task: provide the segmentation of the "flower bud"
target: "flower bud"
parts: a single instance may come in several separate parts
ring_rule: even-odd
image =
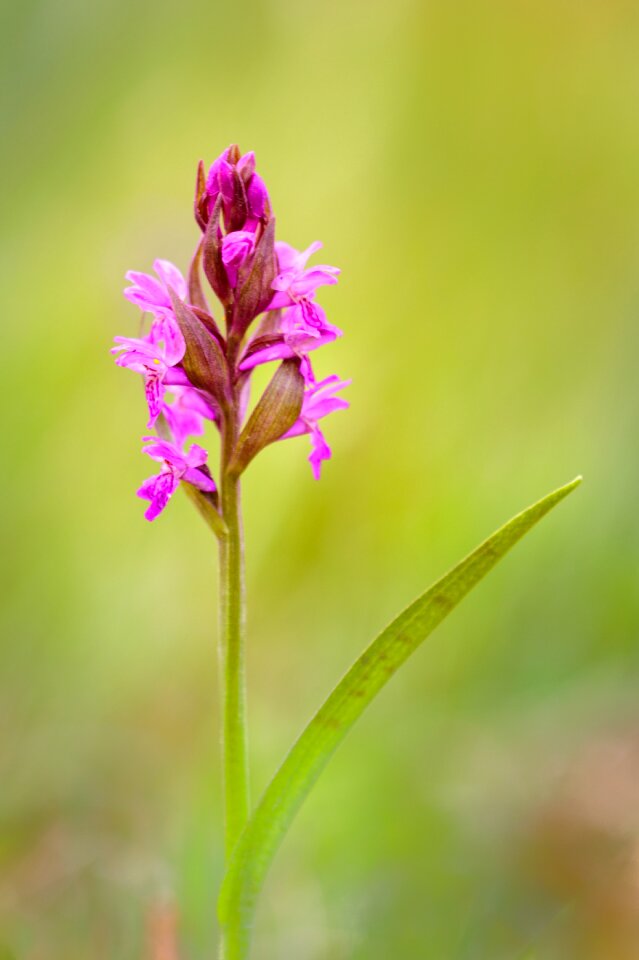
[[[255,156],[253,152],[241,155],[238,146],[233,144],[216,159],[210,168],[205,184],[205,190],[208,200],[208,210],[210,215],[218,199],[222,196],[222,210],[225,229],[230,233],[244,229],[255,229],[260,221],[264,222],[269,218],[271,209],[267,191],[263,181],[255,171]]]
[[[208,203],[204,165],[203,160],[200,160],[197,167],[194,206],[194,212],[196,221],[202,230],[205,231],[209,216]]]

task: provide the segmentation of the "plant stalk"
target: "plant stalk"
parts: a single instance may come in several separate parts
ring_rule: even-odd
[[[245,666],[245,587],[243,530],[241,507],[241,494],[239,478],[230,474],[227,469],[236,443],[238,426],[229,417],[223,431],[221,475],[221,507],[227,533],[219,538],[220,629],[219,638],[222,761],[224,793],[224,829],[225,861],[229,863],[235,846],[249,816],[249,782]],[[242,946],[229,930],[222,930],[220,960],[241,960],[246,955]]]
[[[229,861],[238,838],[248,818],[249,802],[248,746],[246,712],[245,655],[245,607],[244,552],[239,478],[224,478],[222,493],[223,516],[228,529],[228,535],[220,539],[220,641],[219,645],[222,717],[222,759],[224,784],[225,858]]]

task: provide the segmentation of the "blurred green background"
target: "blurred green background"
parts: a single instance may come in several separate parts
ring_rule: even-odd
[[[305,439],[270,447],[251,468],[245,483],[250,619],[250,718],[256,795],[331,683],[391,616],[510,515],[581,471],[585,485],[522,544],[434,636],[380,698],[335,758],[283,845],[258,914],[254,960],[563,960],[639,958],[639,660],[637,375],[639,292],[639,8],[633,0],[246,0],[242,3],[27,0],[2,9],[2,238],[3,356],[2,643],[0,649],[0,957],[4,960],[171,960],[171,915],[179,910],[180,960],[215,957],[215,892],[221,872],[216,666],[216,562],[214,542],[184,496],[154,525],[147,524],[134,490],[150,469],[138,450],[146,413],[137,378],[116,369],[108,352],[112,335],[136,333],[139,315],[120,295],[126,269],[147,270],[157,255],[186,266],[198,232],[190,214],[195,165],[233,142],[255,151],[278,218],[279,237],[299,246],[324,239],[323,261],[343,267],[341,282],[321,300],[346,337],[318,356],[318,372],[352,376],[351,409],[327,424],[334,455],[318,485],[311,479]]]

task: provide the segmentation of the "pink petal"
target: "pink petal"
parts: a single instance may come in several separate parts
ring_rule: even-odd
[[[319,480],[321,476],[321,465],[323,461],[331,458],[332,452],[321,431],[316,425],[311,431],[311,452],[308,459],[311,464],[313,475],[315,480]]]
[[[147,274],[135,271],[130,271],[124,276],[134,284],[133,287],[125,289],[124,293],[129,299],[133,299],[133,294],[138,297],[151,304],[163,304],[168,302],[166,290],[162,286],[159,281]]]
[[[294,269],[299,253],[297,250],[287,243],[280,241],[275,241],[275,249],[279,266],[280,272],[283,272]]]
[[[240,370],[249,370],[258,365],[280,359],[286,359],[296,356],[295,352],[287,343],[280,343],[257,351],[249,357],[241,362],[239,366]]]
[[[305,271],[298,277],[293,284],[293,292],[295,296],[306,297],[310,296],[316,291],[318,287],[325,285],[333,285],[338,282],[337,276],[340,272],[338,268],[331,268],[327,269],[318,267],[311,270]],[[275,280],[273,285],[275,289],[280,289],[275,286]]]
[[[234,198],[234,182],[233,167],[225,159],[220,163],[219,172],[219,180],[220,190],[224,200],[228,203],[232,202]]]
[[[166,461],[180,468],[184,468],[185,464],[184,456],[176,445],[168,441],[152,436],[148,437],[144,437],[143,441],[148,444],[143,450],[143,453],[160,462]]]
[[[282,291],[276,292],[266,308],[268,311],[287,307],[292,305],[294,301],[288,292]]]
[[[153,374],[149,374],[146,379],[145,386],[145,391],[150,417],[146,427],[152,428],[161,411],[162,401],[164,393],[164,386],[160,378]]]
[[[164,471],[158,475],[150,478],[143,483],[137,492],[138,497],[151,501],[149,506],[145,512],[145,519],[152,521],[164,510],[169,500],[179,485],[179,479],[170,471]]]
[[[264,217],[267,205],[269,199],[266,187],[262,179],[258,174],[254,174],[249,183],[247,191],[247,197],[250,213],[253,218],[259,219]]]
[[[183,479],[204,492],[215,492],[216,488],[216,485],[213,479],[205,474],[200,470],[196,468],[190,468],[184,474]]]
[[[192,468],[200,466],[207,462],[208,456],[207,451],[197,444],[192,444],[184,459],[185,464]]]
[[[174,264],[167,260],[159,259],[155,259],[153,266],[155,271],[161,279],[166,289],[171,286],[181,299],[185,299],[187,294],[187,287],[186,282],[180,270]]]
[[[237,163],[237,168],[238,172],[248,171],[248,176],[252,177],[255,172],[256,163],[255,160],[255,155],[254,151],[249,151],[240,158]]]

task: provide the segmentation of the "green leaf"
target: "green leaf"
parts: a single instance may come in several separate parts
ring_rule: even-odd
[[[238,842],[224,879],[219,901],[219,913],[225,944],[225,960],[240,960],[247,955],[251,922],[256,900],[273,856],[299,808],[333,753],[366,707],[413,652],[513,546],[547,513],[579,485],[580,477],[549,495],[513,518],[417,599],[384,630],[352,666],[304,730],[264,793]]]
[[[229,473],[239,475],[253,458],[267,445],[279,439],[297,420],[301,411],[304,392],[304,381],[300,371],[300,360],[296,358],[284,360],[278,368],[255,407],[240,435],[229,469]]]

